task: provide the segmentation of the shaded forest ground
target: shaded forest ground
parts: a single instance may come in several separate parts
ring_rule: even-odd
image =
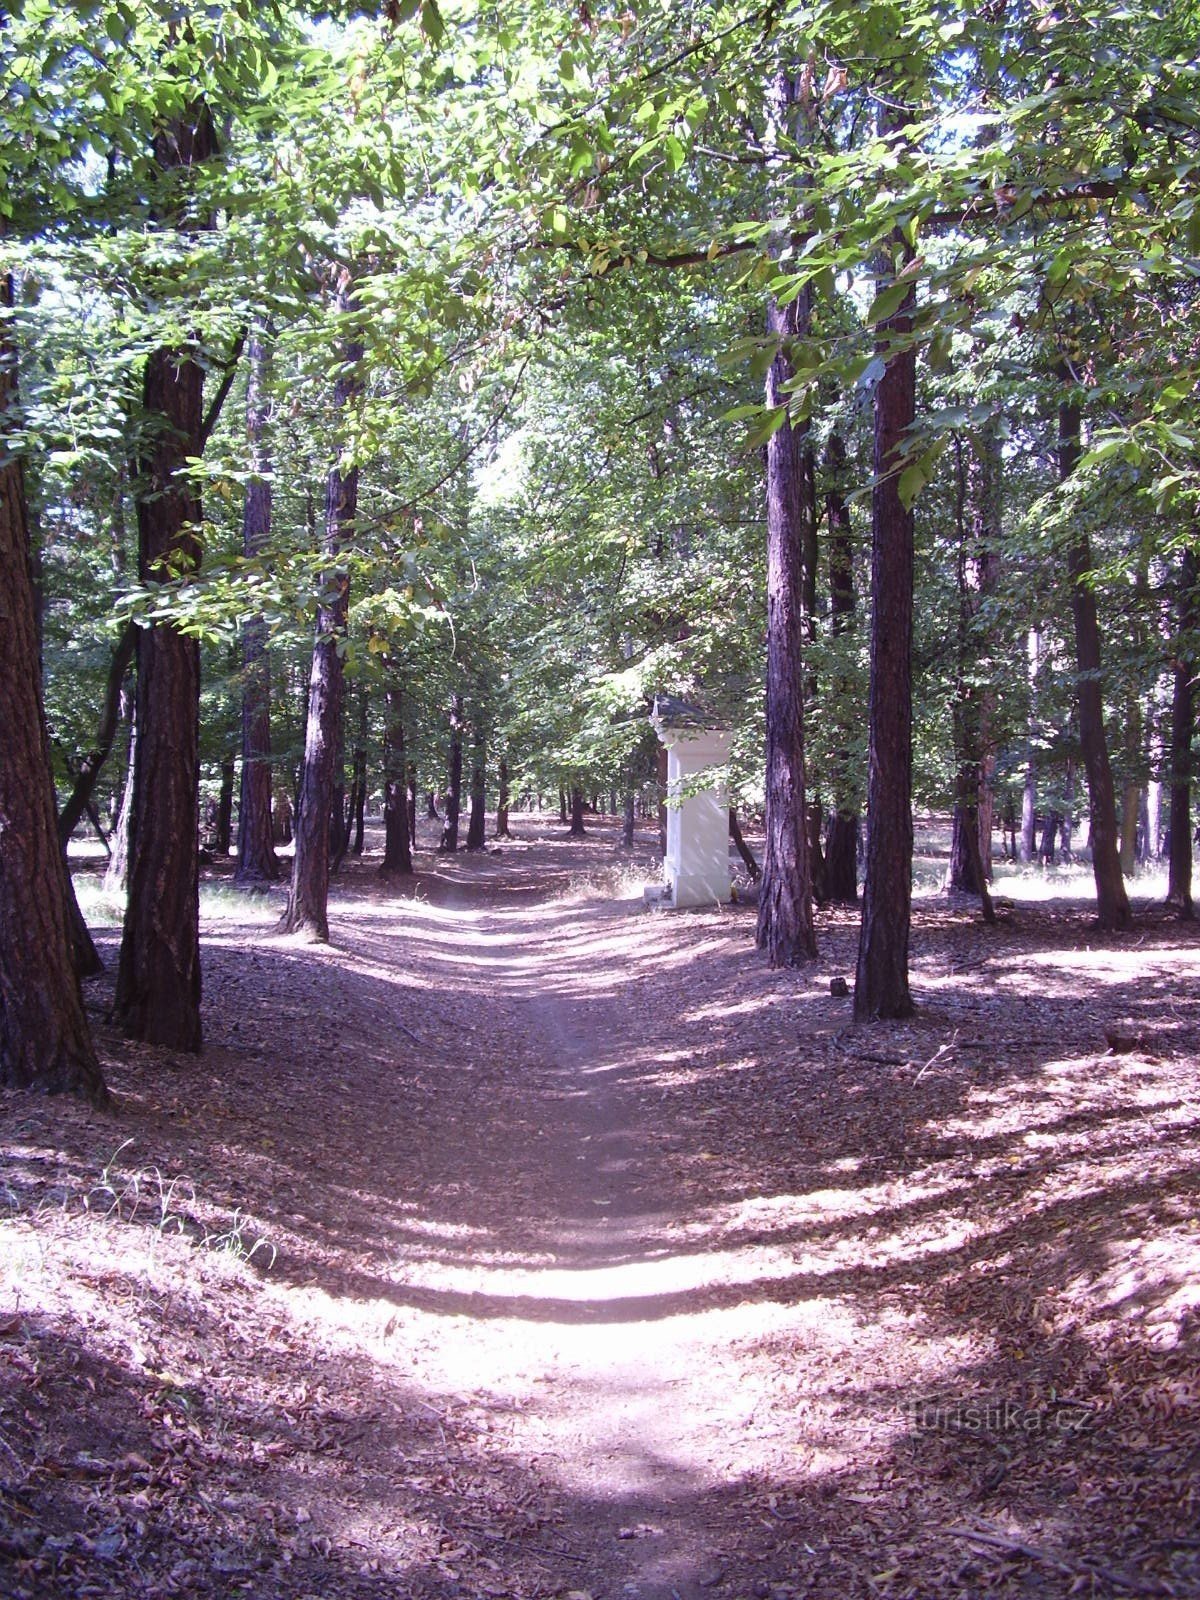
[[[109,979],[88,987],[116,1114],[5,1093],[0,1151],[0,1593],[22,1596],[627,1596],[631,1600],[792,1600],[793,1596],[1200,1594],[1200,1082],[1200,945],[1195,932],[1144,906],[1128,938],[1100,937],[1081,903],[1015,904],[987,931],[972,908],[922,899],[914,924],[914,1022],[855,1029],[829,978],[853,975],[856,916],[820,915],[821,960],[809,971],[771,972],[752,948],[753,908],[657,915],[640,907],[647,864],[622,859],[600,825],[582,845],[544,819],[518,818],[519,840],[495,856],[421,857],[414,881],[385,884],[369,855],[337,880],[329,949],[275,937],[276,904],[205,894],[206,1052],[198,1062],[127,1044],[105,1025]]]

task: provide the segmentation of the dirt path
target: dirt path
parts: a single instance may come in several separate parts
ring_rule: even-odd
[[[200,1063],[130,1046],[103,1028],[104,987],[93,996],[118,1115],[6,1095],[0,1276],[0,1592],[37,1600],[117,1593],[280,1600],[580,1596],[665,1600],[1200,1592],[1194,1532],[1199,1483],[1200,952],[1194,932],[1143,911],[1135,941],[1100,940],[1076,908],[1018,908],[990,935],[967,909],[920,907],[913,948],[919,1016],[907,1025],[854,1030],[828,979],[852,974],[854,916],[823,914],[815,969],[773,974],[753,951],[750,910],[647,915],[602,830],[582,848],[523,818],[523,838],[494,857],[424,860],[414,883],[384,884],[369,859],[338,883],[331,948],[313,948],[273,935],[274,908],[215,898],[205,927],[206,1051]],[[1129,1047],[1107,1054],[1105,1028]]]

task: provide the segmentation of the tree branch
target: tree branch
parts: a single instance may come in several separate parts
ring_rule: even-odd
[[[243,327],[236,338],[229,358],[223,365],[223,378],[201,426],[199,439],[201,451],[205,448],[215,427],[232,386],[248,334],[248,327]]]

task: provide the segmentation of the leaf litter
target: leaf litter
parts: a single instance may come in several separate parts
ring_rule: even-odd
[[[426,850],[411,884],[383,884],[369,855],[336,882],[329,948],[274,937],[264,908],[225,909],[205,926],[206,1050],[197,1061],[127,1043],[107,1028],[105,980],[88,988],[116,1114],[5,1093],[0,1238],[0,1592],[34,1600],[121,1594],[280,1597],[721,1597],[1200,1594],[1200,1230],[1196,1216],[1200,955],[1195,930],[1142,907],[1134,940],[1099,936],[1082,907],[1018,905],[987,930],[969,907],[922,900],[914,916],[914,1019],[857,1029],[830,979],[853,973],[854,913],[820,912],[821,959],[810,969],[773,973],[753,948],[753,906],[665,916],[640,907],[651,858],[621,858],[601,821],[582,844],[521,817],[522,849],[445,860]]]

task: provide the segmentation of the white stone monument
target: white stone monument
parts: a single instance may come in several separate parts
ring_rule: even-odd
[[[724,767],[729,757],[730,731],[712,726],[696,708],[674,698],[657,697],[651,721],[668,754],[667,807],[667,844],[663,875],[672,907],[681,908],[727,903],[731,898],[728,804],[724,783],[714,781],[710,769]]]

